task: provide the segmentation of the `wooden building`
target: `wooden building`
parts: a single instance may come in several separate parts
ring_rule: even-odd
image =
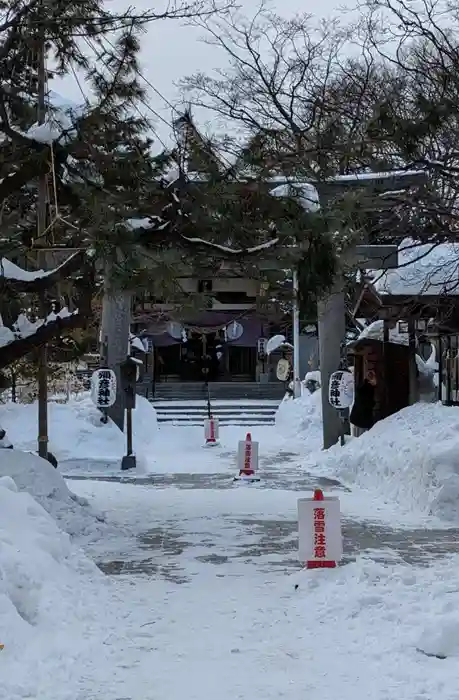
[[[374,369],[377,377],[377,394],[379,417],[383,418],[419,400],[429,394],[424,385],[430,373],[435,388],[431,400],[440,400],[449,405],[459,405],[459,297],[455,295],[426,293],[397,294],[381,293],[370,283],[366,282],[362,286],[357,304],[354,309],[354,317],[373,321],[373,327],[377,332],[365,334],[349,346],[354,359],[356,384],[362,381],[369,369]],[[435,357],[429,366],[425,365],[426,355],[432,355],[433,349]]]

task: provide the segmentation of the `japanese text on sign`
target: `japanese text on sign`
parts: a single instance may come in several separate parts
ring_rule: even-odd
[[[329,402],[335,409],[343,409],[348,408],[352,405],[354,390],[354,379],[352,373],[346,370],[342,370],[333,373],[330,378],[329,387]]]
[[[251,470],[252,445],[250,441],[246,441],[245,451],[244,468],[247,470]]]
[[[322,562],[333,561],[337,562],[341,560],[343,551],[341,528],[339,499],[334,497],[326,497],[323,501],[312,498],[303,498],[298,500],[299,559],[304,562],[313,561]]]
[[[101,369],[95,371],[92,376],[91,383],[91,397],[95,405],[101,408],[107,408],[113,405],[116,397],[116,376],[112,369]]]
[[[314,556],[319,559],[322,558],[326,558],[326,545],[325,522],[325,508],[314,508]]]

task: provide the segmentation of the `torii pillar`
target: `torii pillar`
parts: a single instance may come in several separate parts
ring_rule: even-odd
[[[331,374],[340,368],[342,347],[346,339],[346,311],[344,291],[344,280],[341,275],[337,279],[330,293],[318,303],[318,327],[322,401],[323,448],[327,449],[337,443],[340,439],[342,431],[342,424],[338,411],[329,404],[328,397],[328,389]],[[394,245],[362,245],[355,248],[347,258],[346,263],[363,269],[375,269],[379,270],[396,268],[398,263],[398,248]]]

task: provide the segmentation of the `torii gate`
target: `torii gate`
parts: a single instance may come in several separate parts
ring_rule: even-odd
[[[345,339],[345,320],[346,314],[342,278],[337,281],[330,294],[318,303],[318,318],[319,352],[322,394],[323,436],[323,448],[327,449],[338,442],[342,431],[341,421],[337,411],[328,402],[328,387],[331,374],[339,368],[342,343]],[[329,197],[336,193],[351,189],[361,189],[370,190],[375,194],[417,186],[427,183],[427,174],[423,171],[394,171],[382,173],[367,173],[360,175],[338,176],[328,181],[318,184],[320,198]],[[398,247],[394,245],[359,245],[348,253],[346,263],[366,269],[382,270],[396,268],[398,264]]]
[[[328,402],[328,388],[330,377],[340,366],[342,344],[345,340],[345,325],[346,313],[343,286],[343,279],[340,275],[328,296],[318,302],[318,319],[319,353],[322,393],[323,439],[323,448],[327,449],[339,441],[342,430],[341,420],[337,411]],[[375,194],[401,190],[427,183],[427,177],[425,171],[391,171],[382,172],[335,176],[319,182],[281,181],[271,193],[276,196],[292,196],[294,190],[299,200],[308,211],[319,211],[321,202],[349,190],[371,190]],[[346,253],[346,265],[360,268],[380,270],[397,268],[398,264],[398,247],[394,245],[359,245]],[[294,357],[294,378],[298,381],[299,359],[297,347]]]

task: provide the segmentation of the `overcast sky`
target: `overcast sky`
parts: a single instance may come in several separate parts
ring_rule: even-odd
[[[177,83],[183,77],[199,70],[209,73],[214,69],[225,65],[225,55],[216,47],[207,45],[200,40],[203,34],[202,30],[187,26],[177,21],[167,20],[150,23],[147,34],[142,37],[142,52],[141,59],[143,75],[174,105],[178,104],[180,96]],[[287,17],[300,13],[314,13],[318,18],[333,16],[343,4],[343,0],[322,0],[314,2],[310,0],[279,0],[275,2],[270,2],[269,7],[281,15]],[[53,83],[53,88],[70,100],[81,103],[82,96],[76,80],[69,76],[63,82]],[[148,87],[149,103],[169,124],[174,116],[172,110],[158,94]],[[154,127],[160,138],[168,142],[170,129],[166,124],[143,108],[145,115],[154,120]],[[244,15],[251,17],[255,14],[259,6],[258,0],[238,0]],[[154,6],[156,11],[160,11],[161,4],[150,0],[136,0],[135,9],[140,12]],[[115,11],[120,11],[128,5],[135,5],[124,0],[108,0],[107,5]],[[198,119],[209,122],[209,114],[200,114]]]

